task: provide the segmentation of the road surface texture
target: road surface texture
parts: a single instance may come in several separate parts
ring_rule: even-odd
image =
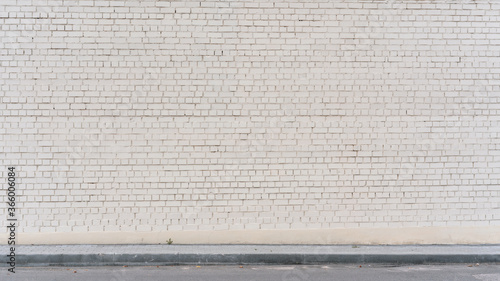
[[[278,265],[274,266],[266,265],[260,265],[191,266],[165,266],[95,267],[27,267],[16,268],[16,274],[9,273],[6,268],[2,268],[0,275],[0,280],[5,281],[27,280],[46,281],[62,280],[66,281],[75,280],[111,281],[144,280],[152,281],[159,280],[177,280],[190,281],[225,280],[246,281],[253,280],[257,281],[264,280],[298,281],[311,280],[358,280],[381,281],[399,280],[406,281],[411,280],[434,281],[451,280],[500,281],[500,264],[458,264],[436,265],[416,265],[396,266],[375,264],[377,265],[337,264],[330,265]]]

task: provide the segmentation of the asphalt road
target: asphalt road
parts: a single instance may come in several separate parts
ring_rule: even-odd
[[[403,266],[375,265],[349,265],[345,265],[284,266],[241,266],[236,265],[224,266],[169,266],[111,267],[78,267],[72,268],[62,267],[16,268],[16,274],[9,273],[5,267],[0,268],[0,280],[4,281],[25,280],[48,281],[61,280],[68,281],[72,280],[113,281],[132,281],[146,280],[150,281],[163,280],[181,280],[185,281],[204,280],[225,280],[246,281],[253,280],[257,281],[266,280],[296,281],[313,280],[365,280],[374,281],[407,280],[438,281],[449,280],[500,281],[500,264],[490,264],[416,265]]]

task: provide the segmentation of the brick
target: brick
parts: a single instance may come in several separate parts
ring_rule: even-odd
[[[1,47],[0,132],[4,155],[0,163],[19,167],[23,188],[20,219],[23,232],[98,232],[133,231],[293,229],[322,228],[464,226],[500,225],[499,192],[500,171],[499,118],[500,62],[498,26],[498,4],[492,0],[458,3],[420,3],[413,1],[309,1],[252,2],[248,1],[65,1],[63,5],[47,6],[44,1],[25,2],[7,1],[0,8],[0,20],[5,41]]]

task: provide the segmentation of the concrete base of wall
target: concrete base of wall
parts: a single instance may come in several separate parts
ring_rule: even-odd
[[[490,226],[488,227],[428,227],[406,228],[367,228],[345,229],[318,229],[296,230],[235,230],[213,231],[177,231],[155,232],[98,232],[76,233],[18,233],[16,243],[21,245],[38,244],[165,244],[168,239],[172,239],[175,244],[314,244],[329,245],[352,244],[370,244],[374,245],[385,244],[399,245],[410,244],[500,244],[500,226]],[[7,241],[6,233],[0,241]]]

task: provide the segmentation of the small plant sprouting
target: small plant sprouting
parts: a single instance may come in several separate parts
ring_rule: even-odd
[[[168,245],[171,245],[173,242],[174,241],[170,238],[166,241]]]

